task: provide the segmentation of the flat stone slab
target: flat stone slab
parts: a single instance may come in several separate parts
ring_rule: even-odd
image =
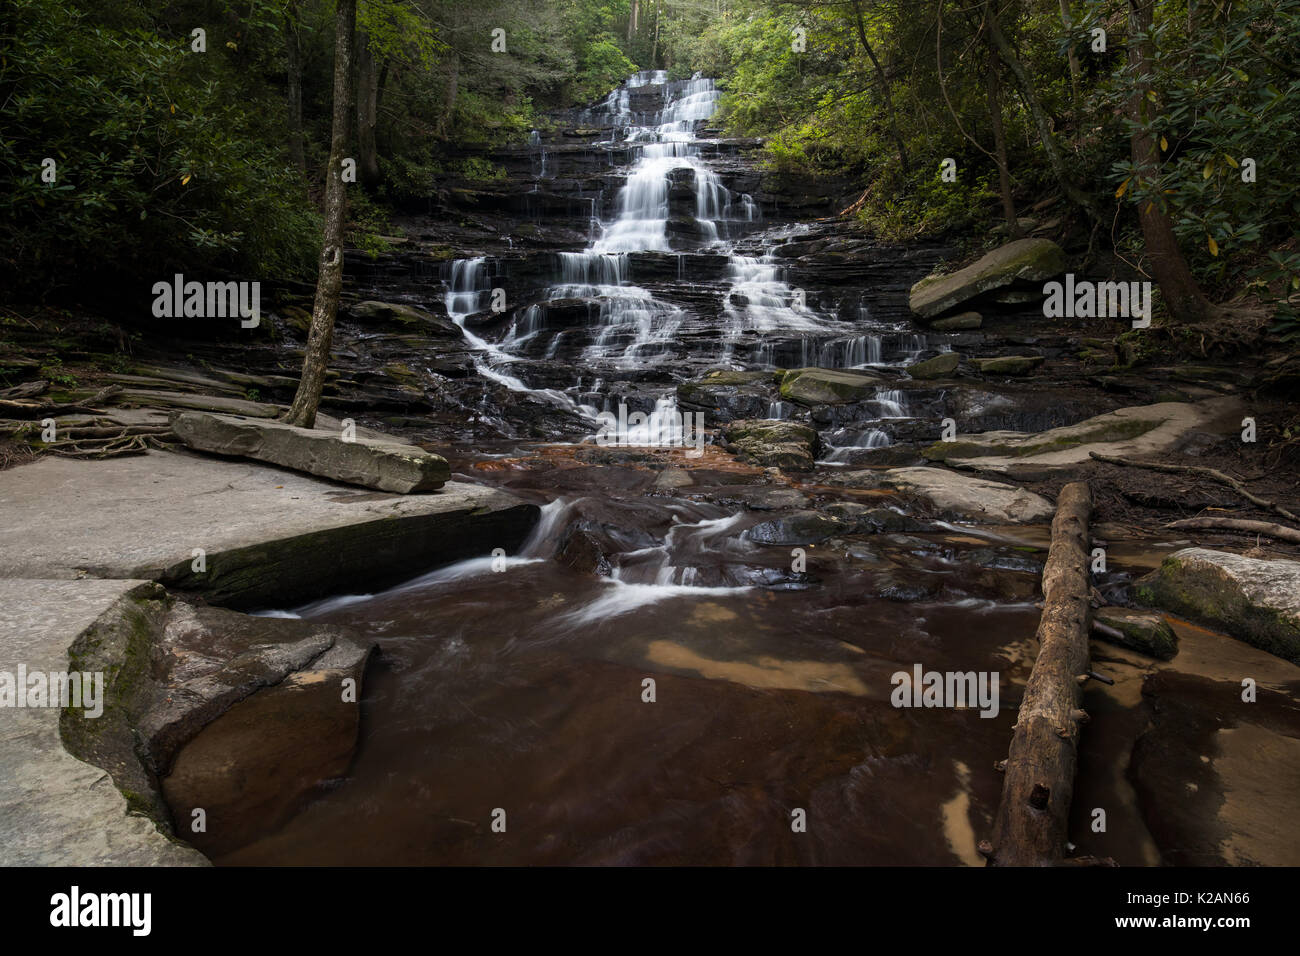
[[[0,473],[0,576],[74,579],[84,576],[154,580],[175,587],[204,592],[210,602],[241,608],[283,606],[346,587],[414,576],[434,563],[516,548],[536,520],[537,508],[506,493],[482,486],[450,481],[437,492],[415,496],[347,489],[312,477],[253,462],[223,460],[176,452],[152,451],[144,455],[97,461],[49,457]],[[196,548],[204,551],[204,570],[194,570]]]
[[[340,430],[296,427],[282,422],[200,412],[182,412],[172,417],[172,429],[190,449],[222,455],[251,458],[325,478],[379,490],[403,493],[431,491],[441,488],[450,476],[449,464],[442,457],[405,442],[357,436],[345,441]]]
[[[1011,485],[974,477],[942,468],[918,466],[891,469],[884,471],[871,470],[844,472],[833,483],[862,488],[884,488],[923,499],[940,512],[956,519],[1003,524],[1049,522],[1055,514],[1055,505],[1046,498]]]
[[[1167,610],[1196,622],[1225,632],[1233,637],[1300,665],[1300,561],[1282,559],[1262,560],[1233,553],[1202,548],[1186,548],[1167,556],[1158,570],[1138,581],[1134,594],[1140,602]]]
[[[1244,407],[1236,397],[1220,397],[1193,403],[1164,403],[1123,408],[1071,425],[1040,432],[992,431],[958,436],[951,442],[940,441],[922,451],[924,458],[954,466],[1033,480],[1089,461],[1093,451],[1110,456],[1137,457],[1171,450],[1189,431],[1200,430],[1222,433],[1239,430]]]
[[[66,751],[60,736],[59,708],[4,708],[0,708],[0,865],[69,866],[119,865],[123,866],[208,865],[201,853],[169,840],[145,815],[129,814],[127,802],[106,771],[78,759]],[[29,671],[59,672],[68,670],[68,645],[119,599],[146,582],[136,580],[96,580],[60,581],[0,578],[0,670],[15,674],[20,662]]]

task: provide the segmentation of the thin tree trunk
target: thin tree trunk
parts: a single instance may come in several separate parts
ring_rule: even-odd
[[[331,149],[325,189],[325,217],[322,251],[312,315],[301,379],[286,420],[291,424],[307,428],[314,426],[330,356],[334,326],[342,283],[343,259],[343,234],[346,221],[345,185],[342,180],[342,164],[346,154],[352,105],[352,60],[357,0],[337,0],[335,24],[335,49]]]
[[[1065,484],[1058,498],[1048,557],[1043,572],[1044,605],[1037,633],[1039,652],[1025,688],[1006,765],[1002,797],[995,822],[992,843],[983,848],[992,866],[1054,865],[1063,862],[1076,765],[1079,725],[1088,718],[1081,708],[1083,680],[1089,671],[1089,629],[1091,585],[1088,572],[1089,522],[1092,506],[1090,490],[1086,481]]]
[[[1195,280],[1178,244],[1169,215],[1152,200],[1138,199],[1138,213],[1151,272],[1159,286],[1167,310],[1177,322],[1192,324],[1203,321],[1211,315],[1212,307]],[[1136,168],[1137,184],[1150,185],[1158,178],[1160,162],[1159,146],[1150,129],[1147,113],[1151,84],[1142,78],[1150,75],[1154,58],[1149,33],[1152,23],[1152,0],[1128,0],[1129,26],[1128,60],[1131,72],[1130,119],[1135,123],[1131,136],[1131,156]]]
[[[1067,54],[1071,80],[1071,104],[1077,110],[1079,99],[1079,92],[1081,80],[1081,68],[1079,59],[1073,43],[1071,41]],[[1070,7],[1069,0],[1059,0],[1062,24],[1068,33],[1073,27],[1073,19]]]
[[[451,66],[442,114],[439,118],[437,125],[437,133],[439,137],[443,135],[453,115],[458,95],[458,86],[460,61],[457,53],[452,52]]]
[[[1054,175],[1066,196],[1096,218],[1099,211],[1094,200],[1075,184],[1070,178],[1053,137],[1050,124],[1029,76],[1003,32],[995,14],[991,12],[986,19],[987,36],[993,47],[1012,73],[1028,107],[1040,140]]]
[[[376,135],[379,83],[377,64],[370,48],[368,37],[363,33],[356,37],[356,110],[359,181],[369,187],[377,186],[381,177],[378,161]]]
[[[638,0],[631,0],[631,4],[630,11],[627,34],[627,39],[629,44],[633,39],[637,29],[638,17]]]
[[[987,63],[986,88],[990,120],[994,136],[996,161],[999,175],[999,190],[1005,218],[1007,222],[1010,238],[1015,239],[1022,237],[1012,192],[1002,113],[1001,94],[997,58],[990,53]]]
[[[657,57],[659,38],[660,14],[660,5],[663,0],[655,0],[655,16],[654,35],[652,49],[651,64],[652,68],[658,67]]]
[[[298,25],[299,15],[299,4],[293,3],[286,8],[284,18],[287,70],[287,98],[289,137],[288,147],[292,161],[305,176],[307,172],[302,114],[302,87],[303,73]]]
[[[859,0],[852,0],[858,34],[866,53],[872,64],[882,91],[882,98],[886,107],[891,136],[894,140],[897,148],[902,169],[906,171],[910,167],[904,141],[898,127],[892,96],[892,90],[885,73],[867,37]]]

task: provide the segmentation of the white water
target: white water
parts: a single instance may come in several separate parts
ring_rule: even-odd
[[[500,341],[491,342],[467,328],[466,319],[490,305],[492,264],[483,258],[454,261],[446,278],[446,309],[472,349],[476,368],[485,379],[592,418],[591,392],[532,388],[509,367],[522,361],[525,348],[539,336],[552,335],[546,347],[533,350],[555,358],[563,336],[577,334],[587,338],[579,360],[596,368],[635,370],[680,362],[682,328],[693,316],[677,305],[660,300],[630,280],[629,252],[670,252],[677,246],[720,252],[728,257],[721,315],[721,350],[714,356],[693,354],[691,358],[725,366],[746,363],[854,368],[882,365],[884,339],[810,306],[805,292],[790,285],[772,251],[775,245],[808,230],[802,226],[772,231],[759,255],[736,253],[733,236],[749,232],[761,217],[751,196],[731,194],[701,155],[698,126],[712,117],[719,97],[712,80],[701,77],[670,84],[664,71],[645,71],[630,78],[587,115],[590,122],[615,131],[608,145],[633,154],[609,220],[599,219],[597,202],[593,202],[592,237],[584,251],[558,253],[559,273],[544,300],[581,299],[592,302],[588,329],[547,330],[545,301],[522,309]],[[649,85],[662,86],[663,96],[657,112],[632,112],[633,92]],[[660,428],[648,427],[643,434],[609,435],[620,444],[663,444]],[[865,429],[844,448],[875,447],[889,439],[880,429]],[[678,415],[671,392],[660,400],[652,414],[655,422],[669,422]],[[927,347],[924,335],[893,342],[907,359]],[[881,418],[900,417],[901,401],[882,397]],[[542,176],[547,174],[547,155],[538,135],[530,143],[540,154]],[[789,417],[795,410],[774,402],[773,417]],[[606,411],[617,401],[604,395]],[[686,263],[679,257],[679,276]]]

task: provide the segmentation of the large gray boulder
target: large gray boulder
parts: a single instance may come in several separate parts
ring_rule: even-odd
[[[948,275],[933,275],[923,278],[912,287],[909,304],[913,312],[924,319],[934,318],[977,296],[1021,282],[1042,282],[1064,273],[1065,257],[1061,248],[1048,239],[1020,239],[1003,245],[991,251],[971,265]]]
[[[1139,580],[1135,592],[1138,600],[1224,632],[1238,639],[1300,665],[1300,561],[1280,559],[1269,560],[1250,558],[1238,554],[1201,548],[1187,548],[1167,556],[1158,570]]]
[[[172,429],[189,448],[214,454],[251,458],[337,481],[397,493],[432,491],[442,487],[451,475],[448,463],[441,457],[400,441],[359,437],[345,442],[340,431],[300,428],[280,422],[198,412],[184,412],[172,417]]]

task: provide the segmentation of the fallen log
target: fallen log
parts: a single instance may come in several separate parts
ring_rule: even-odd
[[[1202,517],[1174,521],[1164,525],[1165,529],[1180,530],[1216,530],[1233,531],[1259,535],[1283,541],[1300,544],[1300,530],[1289,528],[1275,523],[1246,519]]]
[[[0,398],[11,399],[29,398],[43,394],[49,387],[49,382],[45,380],[36,380],[0,390]]]
[[[990,866],[1039,866],[1060,864],[1064,861],[1068,819],[1076,767],[1079,726],[1088,719],[1082,708],[1081,676],[1090,673],[1089,648],[1090,597],[1088,524],[1093,504],[1087,482],[1065,484],[1059,495],[1048,556],[1043,573],[1044,605],[1037,632],[1039,652],[1024,692],[1006,764],[1004,786],[991,841],[984,845]]]

